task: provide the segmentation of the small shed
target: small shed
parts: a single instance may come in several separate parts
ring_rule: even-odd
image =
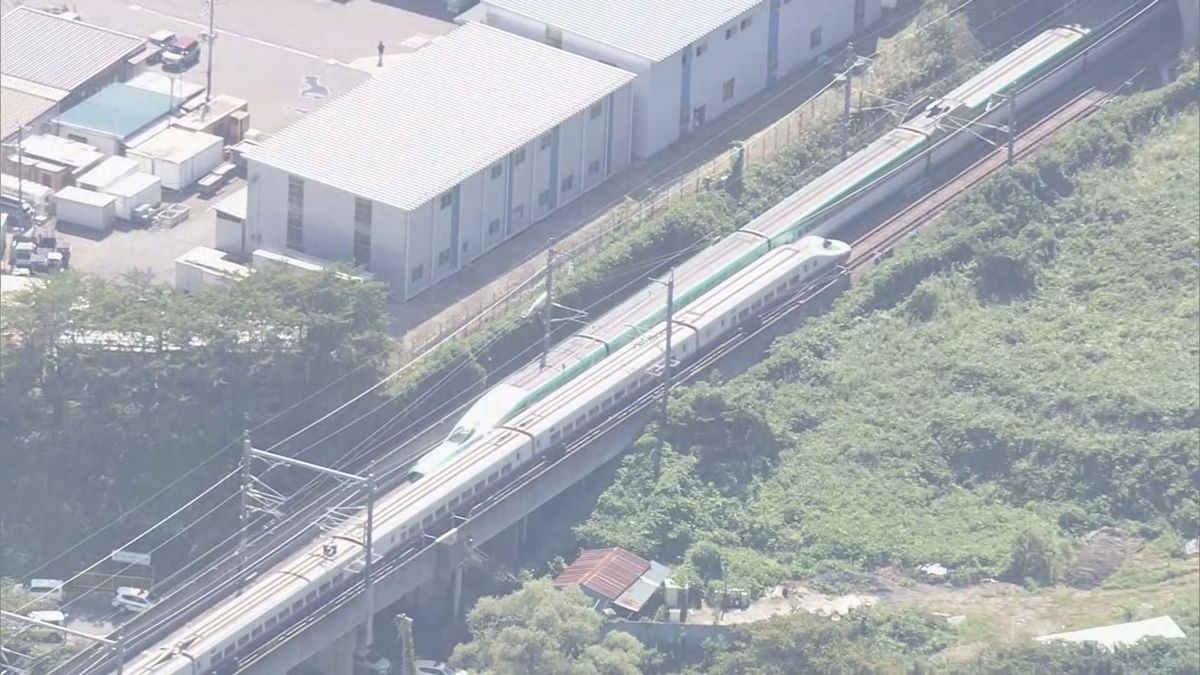
[[[224,252],[203,246],[197,246],[175,260],[175,289],[187,292],[194,292],[206,286],[227,283],[232,280],[248,275],[252,271],[248,267],[229,260]]]
[[[90,144],[108,155],[117,155],[123,152],[127,143],[136,142],[137,135],[149,132],[157,126],[165,124],[177,102],[167,95],[119,82],[115,82],[61,114],[55,119],[59,136]]]
[[[213,206],[216,216],[215,230],[216,248],[234,255],[242,259],[246,258],[256,242],[247,241],[246,219],[248,187],[243,185],[236,191],[224,198]]]
[[[102,192],[109,186],[131,174],[137,172],[140,166],[138,160],[117,156],[108,158],[81,176],[76,181],[76,185],[85,189]]]
[[[99,193],[73,186],[68,186],[55,194],[55,207],[57,219],[60,224],[71,224],[97,231],[108,231],[116,221],[115,198],[110,195]]]
[[[223,161],[223,143],[220,137],[206,133],[189,131],[172,127],[159,132],[145,141],[127,150],[126,155],[139,161],[142,171],[159,176],[162,180],[162,186],[168,190],[181,191],[191,186]]]
[[[553,585],[560,588],[573,585],[579,586],[585,594],[594,600],[597,609],[616,608],[629,617],[654,608],[656,599],[661,599],[661,592],[670,569],[656,562],[646,560],[619,547],[586,550],[553,580]]]
[[[118,218],[128,221],[133,221],[133,213],[136,208],[145,204],[159,204],[162,200],[162,179],[155,175],[138,172],[126,176],[106,187],[103,192],[116,198],[115,209]]]

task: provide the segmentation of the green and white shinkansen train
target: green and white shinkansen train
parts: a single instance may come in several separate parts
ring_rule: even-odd
[[[939,100],[930,101],[916,115],[828,171],[757,218],[675,269],[675,306],[678,310],[776,247],[809,235],[821,236],[847,224],[978,139],[972,132],[960,130],[971,121],[997,127],[1007,124],[1012,108],[1001,104],[1006,96],[1020,91],[1014,107],[1019,112],[1033,106],[1084,68],[1088,59],[1076,58],[1088,43],[1089,31],[1076,26],[1059,26],[1043,32]],[[560,343],[548,353],[545,368],[535,361],[496,384],[469,409],[446,439],[412,466],[409,476],[415,480],[434,471],[456,457],[470,443],[573,380],[665,318],[666,308],[665,288],[650,285]]]

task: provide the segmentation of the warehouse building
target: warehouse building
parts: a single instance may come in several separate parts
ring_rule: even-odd
[[[435,40],[364,83],[248,151],[247,248],[300,251],[327,259],[353,261],[389,283],[400,298],[409,299],[625,168],[630,161],[632,74],[483,25],[471,22]]]
[[[767,87],[777,79],[809,63],[876,21],[882,12],[880,0],[610,0],[586,2],[578,0],[483,0],[465,15],[522,36],[625,69],[638,75],[634,87],[634,156],[640,159],[653,155]]]
[[[5,142],[15,135],[17,126],[33,126],[25,133],[40,133],[48,120],[112,82],[123,80],[134,74],[138,67],[130,61],[145,49],[144,39],[73,19],[22,6],[0,17],[0,72],[3,76],[3,105],[0,111]]]

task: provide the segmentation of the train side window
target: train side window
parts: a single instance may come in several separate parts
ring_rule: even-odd
[[[493,482],[497,479],[499,475],[498,471],[494,472],[492,472],[487,479],[489,483]]]
[[[561,436],[561,432],[556,430],[550,434],[550,442],[556,442]]]
[[[316,590],[310,592],[305,596],[304,601],[306,603],[310,602],[318,595]]]
[[[589,417],[598,413],[600,408],[599,404],[598,406],[594,406],[588,411],[587,416]]]
[[[798,283],[800,279],[800,274],[798,273],[794,275],[793,275],[791,279],[791,283]]]
[[[273,626],[277,623],[278,619],[275,617],[270,617],[272,618],[268,619],[264,627],[269,628]]]
[[[449,503],[449,507],[452,508],[458,505],[460,501],[460,497],[456,496]]]
[[[422,527],[428,527],[432,523],[433,519],[433,515],[432,514],[425,517],[422,521]]]
[[[255,638],[262,634],[263,628],[262,626],[257,626],[252,632],[250,637]]]
[[[332,583],[328,581],[318,586],[318,592],[323,593],[328,590]]]
[[[501,474],[506,474],[510,472],[512,467],[511,468],[511,463],[506,463],[502,468],[501,470]]]
[[[446,505],[442,505],[436,510],[435,515],[435,516],[439,517],[445,514],[445,513],[447,509]]]
[[[481,491],[485,486],[487,480],[480,480],[474,487],[474,492],[477,493]]]
[[[302,606],[304,601],[302,600],[298,600],[291,605],[291,611],[298,611]]]
[[[237,645],[239,648],[242,647],[249,641],[250,637],[249,635],[245,635],[237,641]]]

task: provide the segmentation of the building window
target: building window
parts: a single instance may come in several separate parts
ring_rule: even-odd
[[[705,106],[701,105],[693,110],[693,126],[698,127],[704,124],[705,120]]]
[[[289,209],[287,216],[286,244],[288,248],[299,251],[303,251],[303,223],[302,214]]]
[[[512,161],[514,165],[518,165],[522,164],[525,160],[526,156],[526,152],[524,148],[522,148],[512,153]]]
[[[701,57],[707,50],[707,46],[706,43],[701,43],[695,47],[695,54],[697,58]]]
[[[449,263],[451,252],[449,248],[448,248],[443,250],[438,253],[438,263],[439,267],[445,266]]]
[[[512,214],[511,219],[514,221],[520,221],[524,219],[525,215],[525,210],[524,205],[518,205],[512,209]]]
[[[453,192],[446,192],[440,196],[440,208],[445,209],[449,207],[453,204]]]
[[[551,202],[551,194],[549,188],[541,192],[538,197],[538,205],[541,207],[548,207]]]
[[[492,165],[490,169],[490,175],[491,179],[495,179],[499,178],[502,174],[503,170],[502,164],[498,163]]]
[[[411,281],[415,282],[420,280],[423,276],[423,265],[418,265],[411,270],[410,277]]]
[[[601,160],[594,160],[589,163],[587,170],[587,176],[593,176],[600,172],[601,166]]]
[[[303,196],[304,188],[303,179],[293,176],[289,176],[288,181],[288,206],[298,208],[303,206]]]
[[[731,78],[723,83],[723,101],[729,101],[734,98],[735,86],[735,78]]]
[[[731,26],[726,29],[725,34],[725,39],[728,40],[735,36],[737,31],[736,26]]]
[[[363,267],[369,266],[370,262],[371,240],[371,233],[373,210],[371,201],[355,197],[355,211],[353,245],[353,259],[356,264]]]
[[[600,117],[603,111],[603,101],[594,104],[590,107],[589,111],[590,119],[596,119]]]
[[[487,230],[489,235],[495,235],[500,233],[501,228],[501,224],[500,219],[496,218],[489,222]]]
[[[740,21],[740,29],[743,31],[747,29],[751,25],[752,21],[752,17],[748,16]]]
[[[822,27],[815,27],[810,33],[810,50],[820,47],[822,40]]]
[[[304,186],[303,179],[295,176],[288,176],[286,247],[303,252],[303,208]]]
[[[574,179],[573,174],[571,174],[562,179],[561,186],[561,192],[565,193],[571,191],[573,188]]]
[[[545,149],[550,147],[552,143],[552,132],[549,132],[540,137],[540,148]]]

